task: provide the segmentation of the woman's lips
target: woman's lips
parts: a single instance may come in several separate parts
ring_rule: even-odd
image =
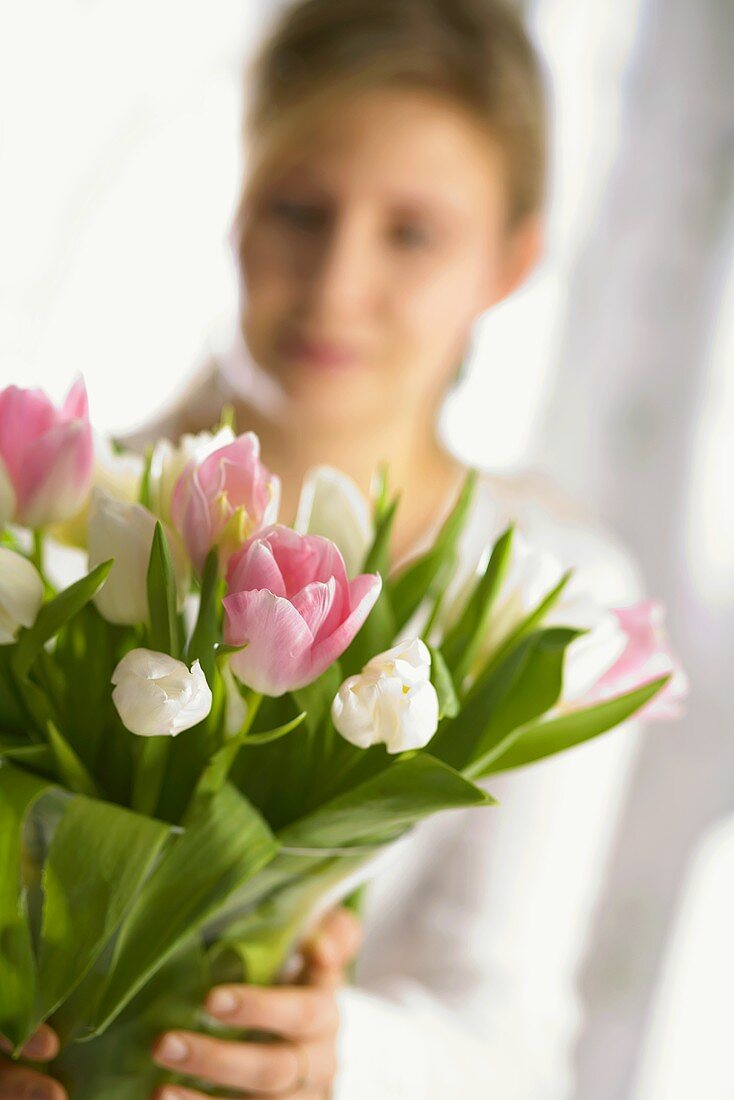
[[[355,351],[343,344],[319,339],[309,339],[297,335],[293,335],[285,338],[281,343],[281,351],[289,359],[301,362],[317,368],[338,370],[358,365],[359,357]]]

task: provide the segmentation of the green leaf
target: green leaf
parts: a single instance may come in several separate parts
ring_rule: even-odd
[[[31,934],[28,921],[25,893],[22,888],[21,869],[23,825],[26,815],[38,798],[53,787],[51,783],[3,761],[0,770],[0,909],[0,1032],[8,1038],[16,1049],[22,1044],[30,1023],[36,986],[36,976]]]
[[[71,746],[52,721],[47,724],[48,741],[55,761],[58,774],[64,785],[74,792],[92,797],[99,797],[99,792],[95,782],[88,770]]]
[[[81,981],[108,941],[148,875],[170,833],[170,826],[116,805],[80,796],[73,799],[61,820],[50,844],[43,871],[44,903],[39,955],[39,976],[32,1023],[29,1032],[35,1030]]]
[[[633,691],[596,705],[545,719],[541,718],[518,728],[514,733],[514,737],[505,744],[501,751],[488,755],[481,773],[483,776],[509,770],[560,752],[591,739],[622,723],[648,702],[669,680],[670,676],[664,676]]]
[[[273,729],[246,736],[243,742],[244,747],[252,745],[259,745],[275,741],[289,733],[303,723],[307,716],[306,712],[303,711],[291,720]]]
[[[221,590],[223,585],[218,576],[218,556],[216,548],[212,548],[207,555],[202,576],[198,618],[187,649],[187,660],[189,664],[198,658],[208,682],[211,687],[215,673],[215,661],[220,645]]]
[[[454,717],[458,714],[460,706],[452,677],[440,649],[426,643],[431,655],[431,680],[435,687],[439,701],[439,720],[445,717]]]
[[[453,559],[462,532],[468,518],[478,475],[476,468],[471,468],[467,474],[455,505],[442,527],[432,548],[408,564],[395,579],[391,578],[387,586],[394,617],[396,631],[401,629],[414,613],[425,598],[436,594],[437,580],[445,583],[445,563]]]
[[[98,1034],[105,1029],[149,978],[160,968],[177,948],[211,918],[237,888],[256,874],[277,853],[278,845],[264,820],[231,784],[227,784],[209,801],[208,810],[173,841],[159,866],[143,887],[121,927],[107,984],[94,1016],[93,1031]]]
[[[424,817],[443,809],[474,805],[491,805],[494,801],[491,796],[444,763],[424,751],[397,759],[387,768],[321,806],[279,832],[278,837],[284,846],[315,847],[353,846],[378,841],[408,828]]]
[[[578,632],[563,628],[552,628],[536,632],[519,643],[468,698],[457,717],[442,726],[431,743],[431,752],[467,775],[474,777],[481,775],[487,758],[514,730],[548,711],[559,699],[562,687],[564,658],[567,647],[578,636]]]
[[[154,451],[154,444],[149,444],[145,450],[143,470],[140,484],[139,497],[139,503],[148,510],[152,510],[151,483],[151,470]]]
[[[155,814],[171,751],[171,736],[167,735],[140,737],[139,742],[133,782],[132,807],[139,814]]]
[[[23,677],[27,674],[36,657],[46,643],[94,597],[108,575],[113,563],[110,559],[100,564],[86,576],[65,589],[54,598],[43,605],[32,628],[22,631],[17,642],[12,664],[17,675]]]
[[[47,745],[38,744],[26,739],[14,738],[0,733],[0,758],[11,760],[16,760],[21,764],[32,769],[38,769],[46,772],[54,766],[55,761],[50,749]]]
[[[485,571],[474,587],[457,622],[446,634],[442,642],[442,649],[448,666],[457,684],[461,685],[472,666],[474,659],[488,628],[490,614],[508,570],[512,549],[514,530],[512,525],[499,537],[492,550]]]
[[[147,578],[147,588],[150,622],[150,648],[176,657],[180,656],[180,642],[178,634],[177,603],[176,582],[170,548],[162,525],[159,520],[156,524],[149,560]]]

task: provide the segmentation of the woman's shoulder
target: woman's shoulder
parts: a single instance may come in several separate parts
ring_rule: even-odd
[[[578,579],[582,579],[586,588],[611,605],[634,602],[644,597],[645,585],[640,567],[634,555],[624,542],[608,525],[545,473],[536,468],[503,474],[480,472],[475,509],[475,524],[478,531],[487,530],[487,520],[495,532],[510,521],[533,544],[552,553],[565,565],[573,568]]]
[[[175,444],[184,434],[194,434],[214,427],[219,421],[223,407],[227,404],[230,394],[222,384],[221,374],[215,360],[207,359],[184,383],[165,406],[154,416],[145,420],[134,429],[115,441],[131,451],[142,453],[151,442],[164,438]]]

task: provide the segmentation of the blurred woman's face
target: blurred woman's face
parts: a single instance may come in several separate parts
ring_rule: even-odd
[[[502,155],[466,110],[421,91],[384,89],[367,92],[341,103],[335,94],[333,107],[265,176],[245,207],[239,246],[244,288],[242,330],[254,360],[281,383],[296,413],[310,424],[345,428],[389,415],[408,415],[425,401],[432,405],[449,384],[466,349],[472,321],[502,295],[507,265],[507,198]]]

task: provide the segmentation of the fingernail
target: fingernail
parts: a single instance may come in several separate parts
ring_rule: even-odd
[[[23,1049],[23,1055],[32,1058],[41,1058],[49,1053],[49,1040],[46,1034],[37,1032],[28,1040]],[[45,1095],[51,1095],[47,1088]],[[42,1100],[39,1095],[38,1100]]]
[[[167,1087],[159,1094],[159,1100],[181,1100],[181,1095],[177,1090]]]
[[[165,1037],[156,1051],[156,1056],[168,1062],[182,1062],[189,1056],[189,1046],[187,1042],[178,1035],[170,1034]]]
[[[235,1011],[238,1006],[238,999],[230,990],[224,989],[215,989],[209,996],[206,1003],[207,1008],[213,1015],[228,1015]]]

